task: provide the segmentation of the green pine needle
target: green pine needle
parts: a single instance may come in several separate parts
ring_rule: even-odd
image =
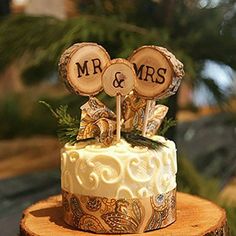
[[[68,113],[68,107],[66,104],[65,106],[61,105],[56,109],[54,110],[49,104],[44,101],[39,101],[39,103],[45,105],[51,112],[58,122],[58,128],[59,126],[58,132],[58,136],[59,140],[63,143],[67,143],[76,144],[74,143],[78,142],[77,137],[79,130],[80,125],[80,121],[77,117],[73,117],[69,114]]]
[[[133,146],[136,146],[147,147],[151,149],[158,149],[160,147],[165,146],[164,144],[158,141],[153,140],[146,137],[142,136],[136,132],[121,132],[121,136],[129,143]]]
[[[74,144],[78,142],[82,142],[87,141],[94,140],[94,138],[85,139],[81,140],[77,140],[77,136],[79,131],[80,124],[80,120],[76,117],[72,117],[68,112],[68,106],[66,105],[64,106],[62,105],[58,107],[60,108],[54,109],[49,104],[44,101],[42,101],[38,102],[46,106],[57,120],[59,129],[58,130],[58,134],[59,140],[63,143],[69,143]],[[163,143],[144,137],[137,132],[139,131],[125,132],[121,131],[121,136],[129,143],[133,146],[138,146],[147,147],[151,149],[157,149],[162,146],[166,146]],[[169,120],[165,118],[162,128],[159,132],[159,135],[165,136],[164,135],[168,129],[176,124],[177,123],[173,119],[169,119]]]
[[[158,135],[163,136],[165,135],[169,128],[176,126],[177,123],[176,120],[172,119],[174,118],[169,118],[169,119],[166,117],[165,117],[161,126],[159,130],[158,131]]]

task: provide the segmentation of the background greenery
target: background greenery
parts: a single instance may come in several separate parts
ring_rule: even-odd
[[[166,47],[171,51],[184,63],[186,75],[184,81],[194,88],[202,84],[208,88],[209,92],[213,94],[216,100],[221,104],[227,102],[227,97],[217,85],[212,78],[206,77],[202,72],[205,62],[209,60],[229,66],[236,70],[236,27],[235,0],[213,1],[187,0],[131,0],[127,1],[123,0],[81,0],[77,2],[78,16],[64,20],[60,20],[50,17],[43,16],[13,15],[6,17],[0,21],[0,71],[4,72],[9,65],[21,65],[22,80],[29,90],[25,93],[9,93],[0,99],[0,138],[2,139],[43,134],[56,135],[56,124],[46,108],[38,104],[38,100],[45,100],[56,108],[61,104],[69,104],[71,114],[79,114],[79,107],[85,102],[86,98],[68,94],[56,97],[46,92],[36,96],[34,92],[43,81],[54,81],[59,58],[64,50],[76,42],[91,41],[103,45],[112,57],[128,57],[134,49],[146,44],[153,44]],[[180,190],[205,197],[218,202],[219,179],[207,179],[199,174],[188,160],[179,153],[178,185]],[[236,209],[226,207],[230,226],[233,235],[236,235]],[[177,101],[177,95],[164,102],[169,104],[171,109],[168,116],[175,117],[178,110]],[[102,93],[100,97],[109,107],[114,108],[114,100],[108,98]],[[168,137],[174,138],[175,129],[169,132]]]
[[[108,51],[112,58],[117,57],[128,57],[135,48],[145,44],[154,44],[164,46],[173,52],[184,63],[186,72],[185,81],[194,87],[204,84],[220,103],[225,102],[226,96],[211,78],[206,78],[202,71],[205,61],[210,60],[236,68],[235,23],[234,1],[227,0],[221,1],[215,6],[211,5],[216,1],[205,1],[209,4],[202,8],[199,0],[184,1],[172,0],[161,1],[141,0],[120,1],[110,0],[100,1],[84,0],[78,2],[79,16],[62,21],[51,17],[39,17],[23,15],[11,16],[0,22],[0,71],[4,70],[10,63],[21,61],[22,67],[22,76],[24,83],[31,86],[42,82],[55,75],[59,58],[64,49],[76,42],[93,41],[103,45]],[[1,101],[1,108],[12,106],[8,112],[17,112],[14,103],[14,96]],[[172,96],[168,101],[173,104],[169,113],[170,117],[175,117],[177,110],[176,96]],[[32,133],[40,133],[41,129],[35,130],[32,125]],[[10,136],[16,136],[18,129],[14,129]],[[79,98],[71,98],[78,100],[78,106],[82,103]],[[169,135],[173,139],[174,130]],[[34,117],[28,118],[33,122]],[[8,113],[0,113],[4,116]]]

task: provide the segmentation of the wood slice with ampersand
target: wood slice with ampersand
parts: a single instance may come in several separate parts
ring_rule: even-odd
[[[121,120],[121,96],[124,96],[130,93],[134,87],[135,80],[135,76],[136,78],[135,72],[131,63],[124,59],[114,59],[110,61],[110,62],[104,69],[102,75],[102,82],[104,90],[109,96],[116,96],[116,119],[117,125],[116,130],[117,142],[121,141],[120,140]]]
[[[115,59],[111,60],[109,64],[104,68],[102,75],[102,82],[104,90],[109,96],[116,96],[118,93],[122,96],[128,95],[130,91],[131,92],[134,87],[135,79],[136,77],[135,72],[131,63],[124,59]]]
[[[103,90],[102,86],[101,77],[103,68],[105,67],[110,60],[110,56],[103,47],[95,43],[78,43],[80,44],[75,44],[71,47],[66,50],[62,55],[59,64],[59,72],[60,76],[67,86],[69,90],[75,93],[86,96],[90,96],[95,95]]]

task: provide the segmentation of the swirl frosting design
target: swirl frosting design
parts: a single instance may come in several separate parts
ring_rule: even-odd
[[[123,139],[118,143],[107,147],[103,147],[99,144],[92,143],[80,143],[73,145],[66,144],[61,151],[61,169],[62,189],[71,193],[76,194],[114,198],[126,198],[145,197],[165,193],[173,190],[176,186],[176,175],[177,171],[176,154],[176,150],[175,143],[160,136],[153,136],[152,138],[165,144],[157,150],[150,150],[147,148],[133,147]]]

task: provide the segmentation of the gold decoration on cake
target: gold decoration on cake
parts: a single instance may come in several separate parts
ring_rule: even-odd
[[[116,118],[115,114],[96,98],[94,97],[90,97],[88,102],[84,104],[81,108],[82,112],[81,113],[81,119],[79,131],[77,136],[77,140],[80,140],[92,138],[98,138],[99,142],[103,143],[104,145],[108,145],[112,143],[114,134],[116,129]]]
[[[82,112],[81,115],[81,119],[79,131],[77,136],[77,140],[84,140],[92,138],[98,138],[98,141],[102,143],[107,146],[113,142],[114,136],[116,132],[116,115],[109,109],[100,101],[94,97],[90,97],[88,102],[84,104],[81,108]],[[140,98],[133,94],[129,94],[125,99],[122,104],[123,128],[127,132],[131,132],[133,129],[141,131],[143,127],[144,115],[146,104],[144,99]],[[155,101],[152,101],[151,106],[149,111],[147,128],[146,133],[150,136],[155,135],[160,125],[168,110],[168,107],[159,104],[155,106]]]
[[[91,196],[70,193],[62,189],[62,201],[64,217],[66,223],[80,230],[88,231],[96,233],[114,234],[135,233],[141,233],[162,228],[168,226],[176,220],[176,189],[174,189],[169,192],[148,197],[138,198],[119,198],[119,199],[103,197]]]
[[[144,123],[144,117],[146,106],[146,100],[137,96],[136,94],[132,93],[126,97],[122,104],[122,115],[124,120],[123,125],[123,129],[126,131],[130,131],[134,129],[142,131]],[[148,112],[148,119],[147,123],[146,134],[150,136],[156,134],[156,133],[168,111],[168,107],[160,104],[156,105],[154,100],[152,100],[150,106],[150,108]]]

